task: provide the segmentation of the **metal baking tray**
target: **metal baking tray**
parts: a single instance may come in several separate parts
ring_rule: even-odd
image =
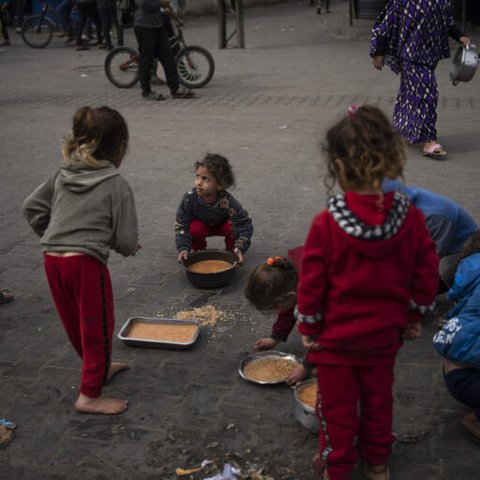
[[[200,333],[200,323],[195,320],[159,319],[160,318],[138,317],[132,317],[127,320],[118,333],[117,337],[128,346],[154,348],[179,349],[187,349],[195,343]],[[168,325],[195,325],[196,329],[190,342],[181,342],[165,341],[128,337],[128,334],[132,326],[137,323],[159,324]]]
[[[266,381],[254,380],[247,377],[244,372],[245,367],[251,362],[255,360],[266,358],[278,358],[289,359],[294,361],[299,365],[303,362],[300,358],[292,354],[282,352],[274,350],[269,351],[265,351],[251,354],[240,362],[239,370],[238,371],[241,377],[248,382],[260,385],[275,385],[285,383],[285,380],[271,381]]]

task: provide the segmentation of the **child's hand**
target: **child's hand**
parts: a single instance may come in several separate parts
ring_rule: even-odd
[[[254,343],[253,350],[255,352],[274,349],[273,348],[277,345],[278,345],[279,341],[273,339],[273,338],[269,337],[267,338],[262,338],[258,340]]]
[[[373,59],[373,67],[379,70],[383,70],[382,69],[385,63],[385,57],[383,56],[375,56]]]
[[[286,379],[286,383],[290,386],[294,385],[305,378],[307,374],[307,369],[302,365],[298,365],[293,371]]]
[[[244,260],[244,256],[240,249],[237,247],[236,246],[233,250],[234,255],[237,257],[237,263],[238,265],[242,265]]]
[[[408,323],[402,336],[405,340],[413,340],[421,336],[422,331],[422,327],[420,323]]]
[[[314,351],[317,351],[321,349],[320,345],[318,345],[313,337],[309,336],[302,335],[302,342],[305,347]]]
[[[178,254],[177,259],[179,263],[181,263],[188,258],[188,253],[190,253],[186,250],[183,250]]]

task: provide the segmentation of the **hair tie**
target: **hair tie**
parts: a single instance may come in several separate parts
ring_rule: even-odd
[[[352,120],[354,115],[358,109],[361,105],[357,104],[354,103],[349,106],[347,111],[349,119]]]
[[[267,258],[266,263],[267,265],[271,266],[275,266],[276,262],[278,262],[282,260],[282,257],[280,256],[274,256],[276,257],[271,257]]]

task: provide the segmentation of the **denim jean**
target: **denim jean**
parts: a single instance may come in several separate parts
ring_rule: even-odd
[[[480,421],[480,371],[473,368],[460,368],[458,369],[452,370],[444,375],[445,384],[450,394],[458,401],[474,409],[477,421]]]
[[[107,46],[111,47],[112,45],[111,37],[110,32],[113,24],[117,27],[116,14],[116,10],[98,9],[98,12],[101,24],[102,32],[103,37]]]
[[[56,9],[58,15],[61,31],[65,33],[71,31],[70,24],[71,24],[70,19],[71,12],[73,5],[73,0],[62,0],[59,4]]]
[[[96,3],[78,3],[77,1],[77,6],[79,17],[78,23],[76,27],[76,43],[77,47],[82,46],[82,34],[86,24],[87,18],[91,18],[95,25],[96,34],[98,44],[102,43],[102,34],[100,21],[97,8]]]

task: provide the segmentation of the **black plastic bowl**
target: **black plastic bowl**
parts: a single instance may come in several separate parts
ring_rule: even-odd
[[[222,287],[230,283],[234,276],[236,269],[236,265],[237,257],[231,253],[212,249],[210,250],[204,250],[190,253],[187,259],[183,262],[186,269],[187,278],[195,286],[201,288],[217,288]],[[220,260],[225,261],[231,264],[232,268],[218,272],[212,273],[202,273],[190,271],[188,267],[202,260]]]

